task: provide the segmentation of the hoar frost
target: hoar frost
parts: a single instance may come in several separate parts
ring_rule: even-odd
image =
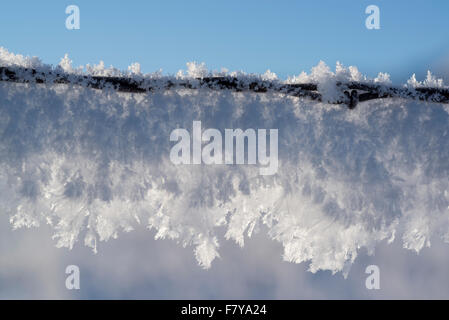
[[[140,224],[155,230],[157,239],[167,238],[193,247],[195,256],[201,266],[208,268],[219,254],[219,228],[226,229],[225,238],[243,246],[246,239],[256,232],[263,232],[283,245],[283,259],[295,263],[310,262],[309,271],[326,270],[347,272],[362,248],[372,254],[380,241],[402,241],[405,248],[418,251],[431,244],[433,238],[449,239],[449,105],[385,98],[361,103],[356,110],[348,111],[346,107],[273,93],[263,94],[205,90],[174,90],[143,94],[118,93],[112,90],[102,91],[77,86],[0,83],[0,212],[9,214],[13,228],[32,227],[48,224],[53,228],[57,246],[72,248],[79,239],[96,250],[99,242],[118,237],[121,232],[128,232]],[[175,165],[170,160],[170,134],[175,128],[191,128],[193,121],[200,121],[206,128],[277,128],[279,168],[274,176],[261,176],[257,166],[237,165]],[[321,62],[312,72],[287,80],[291,82],[318,82],[329,100],[336,98],[335,83],[343,80],[389,82],[389,75],[381,74],[375,79],[368,79],[354,67],[346,68],[339,64],[334,72]],[[58,66],[67,72],[109,75],[125,74],[138,77],[153,77],[161,74],[143,75],[138,64],[133,64],[126,73],[100,65],[75,69],[67,55]],[[19,56],[0,49],[0,65],[18,65],[36,68],[47,68],[38,59]],[[204,65],[192,64],[179,77],[200,77],[210,73]],[[279,81],[272,72],[266,72],[264,78]],[[439,86],[443,84],[431,77],[426,82]]]

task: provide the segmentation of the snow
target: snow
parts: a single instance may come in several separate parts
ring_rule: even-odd
[[[148,94],[132,94],[95,90],[80,86],[23,84],[0,82],[0,212],[8,214],[13,228],[52,226],[57,247],[71,248],[80,240],[95,251],[101,249],[98,242],[117,238],[123,232],[130,232],[140,223],[155,231],[155,239],[169,238],[184,246],[192,246],[199,265],[208,269],[219,255],[220,241],[232,240],[243,246],[246,239],[256,232],[266,232],[270,238],[283,244],[283,260],[295,263],[308,262],[310,271],[327,270],[346,274],[361,249],[373,253],[380,242],[402,241],[404,248],[418,252],[436,237],[449,242],[449,105],[398,99],[383,99],[360,103],[355,110],[348,111],[346,107],[272,93],[263,94],[205,90],[181,90],[159,91]],[[177,128],[191,129],[193,120],[201,121],[206,128],[279,128],[279,169],[275,176],[260,176],[257,165],[174,165],[169,161],[171,131]],[[336,99],[335,83],[344,79],[385,82],[390,81],[386,73],[370,80],[353,67],[347,68],[338,64],[335,72],[321,62],[310,74],[303,73],[286,81],[301,82],[316,81],[329,99]],[[58,66],[67,72],[112,75],[125,73],[103,64],[74,69],[67,55]],[[37,59],[19,56],[0,49],[0,65],[49,68]],[[192,63],[181,77],[198,77],[210,74],[205,65]],[[142,75],[138,64],[133,64],[126,74],[155,78],[162,74]],[[421,85],[444,85],[432,77]],[[226,230],[225,239],[218,237],[222,227]],[[262,76],[275,79],[271,71]]]
[[[8,50],[2,47],[0,47],[0,65],[3,66],[19,66],[29,68],[39,68],[43,67],[43,65],[39,58],[35,57],[26,57],[22,55],[9,52]]]
[[[421,82],[416,80],[416,76],[414,73],[411,77],[407,82],[407,86],[412,88],[419,87],[430,87],[443,88],[445,87],[444,83],[442,79],[438,79],[429,71],[428,70],[427,75],[427,76],[425,80]]]
[[[141,71],[141,67],[139,63],[136,63],[138,62],[132,64],[128,67],[128,71],[129,71],[131,75],[140,75],[140,76],[142,75]]]

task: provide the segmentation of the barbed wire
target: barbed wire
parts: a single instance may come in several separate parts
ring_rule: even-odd
[[[296,97],[304,97],[323,102],[335,104],[345,104],[350,109],[354,109],[359,102],[377,99],[394,97],[441,103],[449,103],[449,89],[445,88],[423,87],[399,87],[360,82],[336,82],[336,86],[342,93],[340,98],[333,101],[323,101],[323,94],[319,92],[319,85],[314,83],[292,84],[283,83],[279,81],[271,81],[249,76],[242,77],[226,76],[215,76],[199,78],[183,79],[172,77],[157,77],[151,78],[139,76],[127,77],[86,75],[69,73],[53,69],[43,70],[21,67],[0,67],[0,81],[22,83],[51,84],[59,84],[78,85],[99,90],[112,89],[120,92],[137,93],[143,93],[180,88],[191,89],[207,88],[214,90],[231,90],[237,92],[253,92],[257,93],[276,92]]]

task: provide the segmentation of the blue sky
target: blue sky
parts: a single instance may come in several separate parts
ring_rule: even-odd
[[[65,53],[69,53],[75,65],[95,63],[102,59],[107,64],[124,69],[133,62],[141,62],[143,72],[151,72],[162,68],[165,73],[173,73],[185,67],[187,61],[205,62],[211,70],[225,67],[229,69],[260,73],[270,69],[282,77],[297,74],[303,70],[308,70],[322,60],[334,67],[337,60],[346,65],[356,65],[364,73],[374,77],[379,71],[389,72],[395,81],[405,81],[414,71],[419,76],[438,61],[449,60],[449,2],[445,0],[415,1],[407,0],[384,1],[380,0],[358,1],[270,1],[262,0],[233,1],[135,1],[48,1],[42,2],[17,0],[3,3],[0,15],[0,45],[16,53],[39,56],[46,63],[56,64]],[[81,29],[68,31],[65,27],[65,7],[71,4],[79,5],[81,13]],[[369,30],[365,28],[365,8],[371,4],[379,5],[381,15],[381,30]]]

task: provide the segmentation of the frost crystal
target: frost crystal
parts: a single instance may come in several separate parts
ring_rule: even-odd
[[[308,261],[312,272],[322,269],[346,273],[362,247],[371,252],[380,241],[399,239],[406,248],[418,251],[429,244],[432,237],[449,238],[449,109],[448,105],[393,99],[365,102],[351,112],[339,106],[269,93],[263,94],[202,90],[176,90],[143,94],[131,94],[62,85],[37,85],[0,82],[0,211],[9,214],[13,228],[36,227],[46,223],[52,226],[57,246],[72,248],[79,239],[97,251],[98,242],[116,238],[142,224],[156,231],[156,238],[170,238],[185,246],[193,246],[195,256],[201,266],[208,269],[219,254],[219,228],[226,228],[225,237],[243,246],[246,238],[265,229],[270,238],[281,243],[284,249],[283,258],[294,263]],[[194,120],[201,121],[210,128],[279,128],[279,170],[275,176],[260,176],[256,165],[173,165],[169,159],[171,131],[176,128],[190,128]],[[328,94],[328,99],[335,99],[334,84],[342,79],[365,80],[355,67],[347,69],[339,64],[334,73],[323,62],[308,75],[304,73],[290,81],[316,81]],[[1,64],[44,67],[37,59],[14,55],[0,49]],[[210,74],[203,64],[189,64],[187,76],[198,77]],[[115,68],[107,69],[101,64],[86,68],[90,74],[119,74]],[[67,55],[59,65],[64,70],[74,70]],[[443,85],[429,75],[423,85]],[[128,72],[140,75],[139,64],[132,64]],[[386,82],[390,78],[381,73],[373,82]],[[270,72],[262,77],[273,77]]]

